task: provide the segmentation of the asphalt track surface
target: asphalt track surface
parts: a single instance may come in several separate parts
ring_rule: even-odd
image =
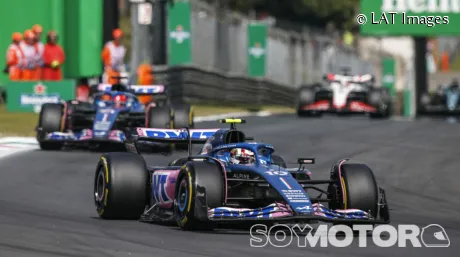
[[[346,157],[367,163],[374,171],[381,186],[385,188],[392,208],[392,224],[417,224],[423,227],[433,223],[441,224],[449,235],[451,243],[450,248],[422,248],[406,247],[377,248],[368,238],[369,248],[358,248],[356,237],[351,246],[344,248],[331,247],[325,248],[298,248],[294,242],[286,248],[268,247],[251,249],[249,232],[233,231],[218,231],[211,233],[183,232],[174,227],[141,223],[136,221],[107,221],[98,219],[93,202],[93,180],[95,165],[101,153],[75,151],[69,152],[49,152],[35,151],[11,156],[0,161],[0,256],[10,257],[19,256],[171,256],[177,257],[214,256],[402,256],[458,256],[460,235],[459,160],[460,125],[429,121],[408,122],[386,121],[372,121],[365,118],[348,118],[326,117],[319,119],[298,119],[292,115],[279,117],[248,118],[248,124],[239,126],[250,136],[274,145],[287,162],[295,162],[297,157],[317,157],[317,164],[311,168],[316,178],[327,179],[331,165],[340,158]],[[155,156],[150,155],[145,157],[149,163],[162,165],[173,157]],[[209,122],[200,123],[198,127],[219,127],[223,125]]]

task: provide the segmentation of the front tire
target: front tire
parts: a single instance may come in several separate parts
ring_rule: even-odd
[[[116,152],[103,155],[97,165],[94,183],[94,196],[97,212],[100,217],[104,219],[138,219],[144,211],[145,207],[148,203],[149,175],[145,162],[142,156],[132,153],[125,153]]]
[[[39,117],[38,127],[42,129],[41,133],[45,133],[60,132],[62,131],[62,124],[63,120],[62,120],[64,113],[64,108],[63,104],[48,103],[43,104],[40,112]],[[38,138],[40,148],[43,150],[60,150],[64,144],[61,142],[57,142],[43,141],[37,134],[37,140]]]
[[[188,162],[185,167],[181,168],[176,185],[176,191],[174,207],[174,213],[178,226],[184,230],[210,230],[214,228],[214,224],[208,218],[208,208],[216,208],[222,206],[225,193],[224,180],[221,168],[217,163],[209,162]],[[205,207],[200,209],[201,205]]]
[[[358,209],[369,213],[375,218],[377,214],[379,189],[372,171],[367,165],[355,163],[343,163],[340,168],[342,177],[338,177],[338,173],[337,169],[330,179],[337,181],[337,183],[329,186],[328,191],[332,197],[330,205],[330,209]]]

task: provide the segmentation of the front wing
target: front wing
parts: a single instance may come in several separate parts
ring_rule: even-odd
[[[331,210],[318,203],[313,204],[313,210],[308,214],[297,215],[288,205],[278,203],[274,203],[263,208],[253,209],[232,208],[226,207],[221,207],[208,210],[208,219],[215,222],[248,221],[256,221],[258,222],[267,221],[271,222],[276,221],[297,221],[295,222],[310,221],[340,222],[347,223],[359,223],[384,224],[389,223],[389,220],[382,220],[374,218],[368,213],[364,211],[356,209],[338,210]]]
[[[106,136],[101,136],[95,135],[92,129],[85,129],[80,132],[55,132],[47,133],[40,130],[40,127],[38,130],[38,138],[40,142],[47,141],[56,141],[68,143],[87,143],[91,142],[100,143],[104,142],[113,143],[124,143],[125,135],[123,131],[117,130],[112,130],[108,132]]]
[[[379,111],[374,107],[364,102],[360,101],[350,101],[344,106],[334,106],[330,100],[320,100],[312,104],[300,106],[299,110],[304,111],[313,111],[331,113],[375,113]]]

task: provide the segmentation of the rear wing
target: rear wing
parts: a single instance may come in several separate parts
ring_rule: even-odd
[[[125,86],[126,89],[132,93],[136,95],[155,95],[166,94],[166,87],[163,85],[128,85],[130,86]],[[102,92],[108,92],[116,90],[112,84],[99,84],[97,87],[97,91]]]
[[[188,155],[192,156],[192,144],[205,144],[209,138],[213,137],[215,133],[222,128],[200,129],[192,129],[188,128],[178,129],[152,128],[136,127],[134,128],[126,128],[124,132],[126,137],[125,144],[127,151],[140,154],[138,143],[141,142],[166,143],[174,144],[181,143],[188,143]],[[241,119],[221,119],[220,122],[223,123],[230,124],[230,130],[236,130],[235,124],[242,124],[247,122]],[[245,139],[247,140],[253,140],[252,139]]]
[[[374,81],[374,77],[370,74],[360,75],[353,76],[349,76],[337,74],[331,74],[331,73],[324,76],[324,80],[329,81],[340,81],[340,82],[344,81],[354,83],[365,83],[372,82]]]
[[[168,143],[172,144],[183,143],[188,143],[189,147],[189,156],[191,153],[191,144],[203,144],[219,130],[218,128],[212,129],[175,129],[153,128],[148,128],[136,127],[138,128],[127,129],[125,132],[126,137],[125,144],[126,149],[130,152],[139,153],[138,143],[150,142],[157,143]]]

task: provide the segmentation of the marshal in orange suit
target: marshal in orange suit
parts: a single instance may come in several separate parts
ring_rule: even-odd
[[[106,43],[103,49],[101,56],[102,60],[104,64],[104,68],[107,78],[104,83],[112,84],[117,84],[118,79],[111,77],[116,77],[120,76],[120,73],[123,66],[126,52],[126,48],[121,44],[121,39],[122,41],[123,34],[122,30],[117,28],[113,31],[112,36],[113,36],[113,40]]]
[[[6,73],[10,74],[9,75],[10,80],[14,81],[22,79],[21,78],[21,74],[23,65],[24,57],[22,50],[20,46],[20,42],[22,41],[22,34],[18,32],[16,32],[12,34],[12,42],[7,51],[7,56],[5,72]]]
[[[65,55],[63,50],[60,45],[57,44],[58,38],[58,34],[54,31],[50,31],[47,35],[47,42],[44,47],[44,51],[43,58],[44,62],[43,77],[44,80],[48,80],[55,81],[62,80],[62,72],[61,67],[65,60]]]

